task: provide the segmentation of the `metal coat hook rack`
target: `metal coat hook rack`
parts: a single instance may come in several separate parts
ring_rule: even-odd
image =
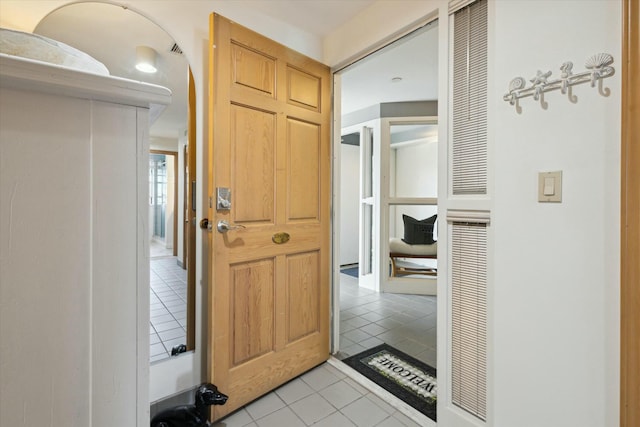
[[[575,74],[572,73],[573,63],[569,61],[563,63],[560,68],[561,71],[560,78],[553,80],[548,80],[552,73],[551,71],[543,72],[538,70],[536,76],[530,79],[531,86],[526,87],[526,80],[521,77],[517,77],[511,80],[509,87],[509,92],[504,95],[503,99],[513,105],[520,111],[518,100],[525,97],[532,96],[534,100],[539,101],[546,110],[547,104],[544,100],[544,93],[555,90],[560,89],[562,94],[568,94],[570,102],[577,103],[577,97],[572,94],[572,87],[576,85],[589,82],[593,88],[598,84],[599,93],[607,97],[610,93],[609,88],[603,89],[602,84],[602,79],[612,76],[615,71],[611,65],[613,62],[613,56],[607,53],[599,53],[588,58],[585,64],[587,71]]]

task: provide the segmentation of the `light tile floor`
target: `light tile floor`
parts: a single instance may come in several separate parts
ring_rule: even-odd
[[[150,363],[170,357],[172,347],[179,344],[186,344],[186,318],[187,280],[186,271],[177,265],[176,256],[151,258],[150,263]]]
[[[304,427],[309,426],[328,427],[414,427],[418,424],[331,365],[326,363],[295,379],[217,422],[213,427]],[[343,358],[385,342],[436,368],[436,297],[394,294],[381,294],[358,287],[357,279],[341,274],[341,351],[336,357]]]
[[[436,368],[436,297],[432,296],[379,293],[358,287],[358,279],[341,273],[340,305],[340,351],[335,357],[342,359],[380,344],[384,342],[431,366]]]
[[[418,424],[371,392],[329,364],[325,363],[295,379],[237,411],[231,415],[213,424],[213,427],[305,427],[309,426],[320,427],[418,427]]]

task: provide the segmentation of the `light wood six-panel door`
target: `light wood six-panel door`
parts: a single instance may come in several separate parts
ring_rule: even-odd
[[[211,240],[209,314],[209,379],[229,396],[227,405],[215,407],[213,417],[218,419],[326,360],[329,356],[330,210],[330,71],[327,67],[213,13],[211,17],[210,50],[210,184],[212,199],[208,217],[212,223]],[[217,188],[230,189],[230,209],[217,205]],[[218,221],[228,221],[231,229],[223,233],[216,230]]]

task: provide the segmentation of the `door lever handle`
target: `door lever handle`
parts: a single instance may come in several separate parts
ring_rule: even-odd
[[[233,225],[229,224],[229,222],[225,220],[220,220],[217,224],[217,231],[221,233],[225,233],[231,230],[243,229],[247,228],[243,225]]]

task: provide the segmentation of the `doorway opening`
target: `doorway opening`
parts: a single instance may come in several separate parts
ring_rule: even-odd
[[[336,201],[339,226],[336,263],[340,268],[339,280],[335,284],[334,315],[340,322],[334,322],[334,355],[341,360],[385,343],[436,369],[437,251],[437,233],[438,121],[437,106],[438,84],[438,25],[435,19],[417,30],[338,72],[341,98],[341,144],[334,149],[338,152]],[[427,231],[420,223],[419,227],[427,238],[407,242],[409,225],[405,216],[421,223],[431,218]],[[396,239],[406,246],[404,256],[391,258]],[[429,246],[433,254],[421,254],[422,246]]]
[[[177,153],[157,150],[151,150],[149,158],[149,212],[150,252],[151,258],[177,256],[177,208],[178,204],[177,179],[178,168],[177,159]]]

